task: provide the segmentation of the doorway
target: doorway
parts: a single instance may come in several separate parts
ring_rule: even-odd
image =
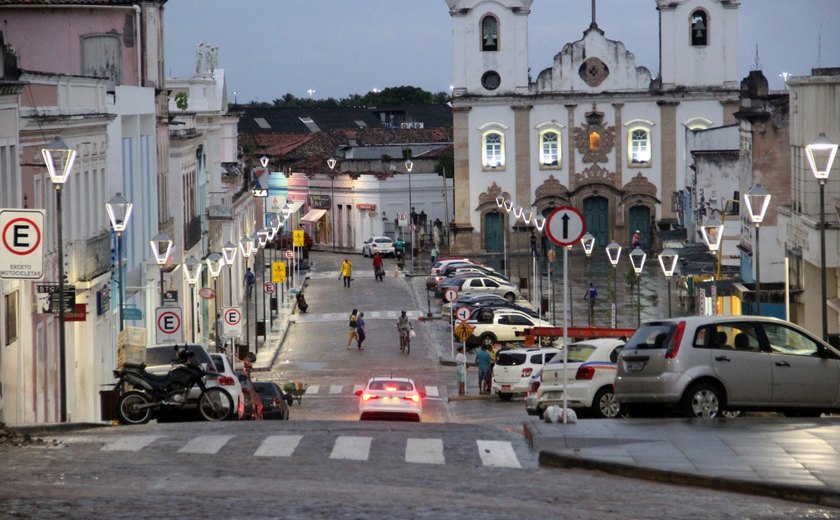
[[[595,247],[606,247],[609,242],[609,204],[606,198],[598,196],[594,196],[584,199],[583,204],[583,214],[586,224],[586,230],[595,237]]]

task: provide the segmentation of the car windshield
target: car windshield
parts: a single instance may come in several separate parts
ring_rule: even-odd
[[[176,359],[176,350],[172,345],[149,347],[146,350],[146,366],[152,366],[171,365]],[[194,353],[194,362],[198,363],[205,366],[215,366],[204,348],[199,345],[187,345],[188,350]]]
[[[224,372],[225,368],[223,358],[224,357],[219,355],[217,356],[212,356],[211,354],[211,358],[215,367],[215,370],[219,372]]]
[[[628,341],[624,350],[637,349],[663,349],[667,347],[671,335],[676,327],[674,323],[661,323],[654,322],[645,324],[638,328]]]
[[[573,344],[568,346],[568,350],[566,355],[569,363],[581,363],[587,361],[596,350],[595,346],[587,344]],[[554,356],[552,363],[563,363],[563,356]]]
[[[497,354],[496,365],[503,366],[516,366],[523,365],[526,361],[527,357],[525,353],[500,352]]]

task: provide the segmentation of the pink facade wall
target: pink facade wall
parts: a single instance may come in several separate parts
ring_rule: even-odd
[[[138,85],[138,47],[141,41],[136,33],[136,15],[133,8],[96,9],[78,8],[59,9],[53,8],[24,9],[19,8],[4,8],[2,29],[6,43],[12,45],[18,53],[18,64],[21,69],[32,71],[45,71],[75,75],[82,75],[81,36],[112,34],[118,35],[121,46],[121,85]],[[126,46],[126,41],[133,42],[131,47]]]

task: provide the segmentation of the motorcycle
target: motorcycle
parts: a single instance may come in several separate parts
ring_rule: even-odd
[[[308,306],[308,305],[302,292],[298,292],[296,296],[296,303],[298,308],[302,313],[306,313]]]
[[[134,389],[122,393],[117,402],[117,411],[120,421],[125,424],[144,424],[151,420],[154,412],[163,413],[169,410],[183,408],[187,403],[188,392],[197,385],[201,391],[198,401],[198,412],[205,421],[220,421],[228,419],[234,411],[232,397],[221,387],[206,387],[203,379],[207,372],[192,359],[194,354],[185,347],[175,346],[176,360],[167,374],[158,375],[147,372],[144,364],[126,363],[122,370],[115,370],[116,385],[119,389],[129,385]]]

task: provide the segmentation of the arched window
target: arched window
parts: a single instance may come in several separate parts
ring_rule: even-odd
[[[499,32],[498,21],[493,15],[487,15],[481,19],[481,47],[482,51],[499,51]]]
[[[634,127],[629,129],[628,134],[628,158],[630,167],[647,167],[651,165],[651,147],[650,130],[642,127]]]
[[[482,160],[484,169],[496,169],[504,167],[504,138],[503,134],[497,131],[489,131],[483,134],[483,156]]]
[[[690,20],[691,24],[690,31],[691,29],[690,40],[692,46],[704,46],[708,45],[708,17],[705,11],[699,9],[692,12]]]
[[[556,167],[560,166],[561,153],[560,138],[560,131],[551,129],[553,130],[546,130],[540,133],[540,167]]]

